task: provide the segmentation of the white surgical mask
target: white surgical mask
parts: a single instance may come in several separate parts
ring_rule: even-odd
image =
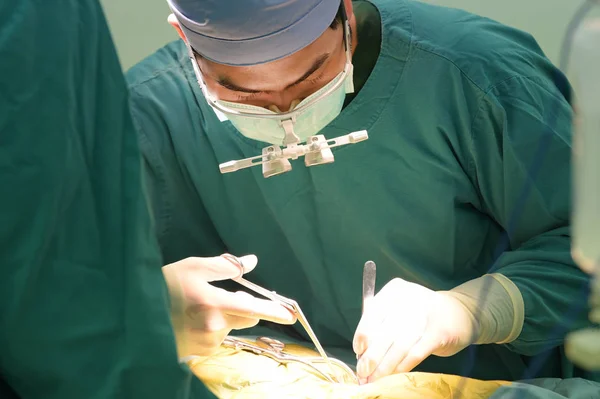
[[[248,138],[276,145],[291,144],[286,139],[286,127],[293,127],[293,131],[300,142],[304,142],[310,137],[317,134],[340,114],[347,93],[354,93],[353,80],[353,71],[352,64],[348,63],[343,71],[339,74],[329,83],[294,106],[284,113],[275,112],[266,108],[250,105],[217,100],[219,104],[226,108],[256,115],[282,115],[281,119],[274,118],[270,119],[258,117],[252,117],[241,114],[227,114],[226,118],[232,123],[239,132]]]

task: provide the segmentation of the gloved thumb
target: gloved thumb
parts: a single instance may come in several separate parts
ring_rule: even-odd
[[[224,280],[236,278],[251,271],[256,267],[258,260],[255,255],[249,255],[237,258],[239,263],[228,259],[223,256],[205,258],[197,257],[188,258],[166,267],[178,266],[180,264],[184,267],[196,277],[208,282]]]

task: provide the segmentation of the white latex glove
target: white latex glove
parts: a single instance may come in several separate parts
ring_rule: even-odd
[[[433,291],[420,285],[397,278],[390,281],[366,306],[353,340],[354,351],[360,358],[357,365],[357,373],[361,383],[372,382],[387,375],[410,371],[430,355],[446,357],[454,355],[471,344],[508,343],[517,338],[522,328],[524,315],[524,307],[522,297],[517,287],[503,275],[495,274],[472,280],[450,291]],[[485,290],[486,301],[480,302],[481,290]]]
[[[208,282],[235,278],[240,275],[240,269],[228,260],[221,257],[201,258],[196,257],[183,260],[163,267],[163,271],[171,298],[171,315],[177,343],[178,354],[180,358],[193,355],[202,356],[210,355],[218,348],[230,331],[253,327],[262,319],[281,324],[294,324],[297,318],[288,309],[273,301],[256,298],[249,294],[241,291],[234,293],[213,286]],[[257,266],[257,258],[253,255],[240,257],[244,267],[244,273],[248,273]]]

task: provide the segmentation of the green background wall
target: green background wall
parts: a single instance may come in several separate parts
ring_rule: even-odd
[[[533,34],[550,59],[557,63],[561,41],[567,25],[578,6],[584,2],[582,0],[437,0],[423,0],[430,3],[462,9],[500,21]],[[175,32],[166,22],[169,11],[166,0],[101,0],[116,44],[123,68],[127,69],[163,45],[177,38]]]

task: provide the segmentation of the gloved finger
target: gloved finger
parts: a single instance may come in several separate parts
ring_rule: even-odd
[[[184,327],[190,331],[192,331],[196,334],[203,333],[216,333],[227,329],[227,322],[226,315],[219,308],[215,307],[198,304],[194,304],[186,307],[185,312],[186,316],[184,320]]]
[[[226,329],[208,333],[205,329],[201,329],[189,328],[187,337],[191,342],[193,347],[201,347],[205,349],[210,348],[216,347],[220,346],[224,339],[229,334],[230,330]]]
[[[296,316],[291,310],[279,303],[274,301],[257,298],[245,292],[240,291],[235,293],[224,291],[220,301],[220,307],[223,312],[229,315],[250,318],[265,320],[280,324],[294,324],[297,320]]]
[[[368,345],[365,351],[361,355],[357,363],[357,376],[360,378],[366,378],[370,376],[384,357],[394,341],[394,336],[396,332],[390,325],[389,319],[385,319],[387,320],[377,326],[373,326],[374,328],[370,329],[370,335],[365,339],[368,341]]]
[[[208,334],[216,334],[225,331],[226,335],[233,329],[241,329],[253,327],[260,321],[258,318],[250,317],[243,317],[227,314],[221,309],[212,308],[208,310],[205,306],[199,305],[191,305],[186,310],[186,314],[190,317],[184,318],[184,327],[197,334],[201,333]]]
[[[235,263],[223,257],[197,258],[188,258],[180,262],[186,262],[186,267],[190,268],[195,275],[207,282],[223,280],[236,278],[251,271],[256,267],[258,260],[255,255],[249,255],[238,258],[243,268],[243,270]]]
[[[376,334],[376,331],[380,328],[386,317],[385,307],[384,298],[378,294],[370,300],[368,307],[366,307],[355,332],[353,339],[353,349],[357,356],[362,356],[369,346],[369,339]]]
[[[368,376],[368,382],[371,383],[381,378],[395,373],[397,366],[402,363],[411,349],[420,339],[420,332],[416,330],[409,334],[405,331],[397,336],[377,365]]]
[[[369,345],[368,339],[371,334],[368,333],[372,328],[376,328],[382,323],[390,309],[390,303],[398,303],[398,293],[404,291],[405,287],[408,283],[404,280],[400,278],[394,278],[389,282],[372,298],[365,304],[365,308],[354,335],[353,342],[353,350],[360,358]]]
[[[409,372],[412,370],[428,357],[441,347],[446,344],[438,334],[426,332],[412,347],[401,362],[397,366],[394,373],[400,373]]]
[[[422,329],[415,328],[411,322],[397,317],[397,315],[390,315],[381,326],[378,331],[377,335],[370,337],[370,343],[368,348],[360,359],[357,368],[359,378],[366,378],[371,377],[378,369],[380,374],[384,375],[391,374],[397,365],[402,361],[409,350],[419,339],[422,333]]]
[[[240,330],[250,328],[255,326],[259,323],[260,319],[256,318],[250,318],[237,316],[227,315],[228,319],[228,327],[233,330]]]
[[[177,345],[181,355],[186,356],[208,356],[212,354],[216,351],[230,331],[227,327],[227,321],[225,315],[216,310],[207,311],[203,309],[196,318],[190,317],[185,318],[185,322],[182,331],[176,332]]]
[[[202,319],[194,320],[190,323],[186,323],[186,333],[180,337],[188,341],[185,343],[187,355],[193,355],[206,356],[212,354],[220,346],[227,335],[234,329],[238,330],[255,326],[260,321],[256,319],[227,315],[222,313],[212,312],[213,313]]]
[[[208,334],[203,331],[197,330],[190,330],[187,335],[188,342],[186,343],[187,355],[204,356],[208,356],[212,355],[218,351],[228,332],[224,331],[219,333]]]

